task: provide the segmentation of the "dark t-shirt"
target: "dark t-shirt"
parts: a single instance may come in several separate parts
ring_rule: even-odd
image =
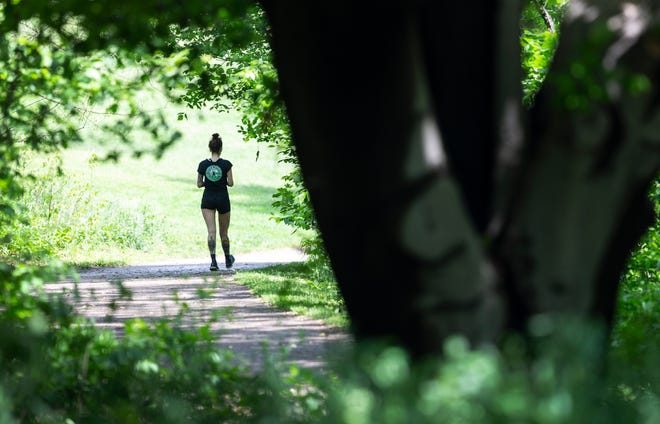
[[[199,163],[198,170],[197,168],[198,173],[204,176],[204,187],[209,190],[216,191],[227,191],[227,173],[232,167],[232,163],[224,159],[220,159],[216,162],[212,162],[211,159],[205,159]]]

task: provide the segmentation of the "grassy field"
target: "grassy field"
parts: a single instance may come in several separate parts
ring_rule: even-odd
[[[224,140],[222,157],[232,162],[235,186],[229,189],[232,206],[232,219],[229,233],[233,252],[239,258],[241,252],[251,252],[286,247],[298,247],[303,234],[292,233],[292,229],[271,219],[273,194],[280,185],[282,176],[288,171],[287,165],[278,162],[274,150],[265,145],[244,141],[237,128],[240,117],[238,113],[200,112],[166,104],[160,106],[152,102],[150,107],[163,107],[171,118],[170,125],[181,131],[183,137],[158,160],[152,154],[136,159],[125,153],[117,163],[96,161],[119,144],[104,140],[92,125],[85,129],[85,143],[72,146],[61,153],[64,175],[59,187],[74,183],[78,192],[85,191],[87,198],[81,199],[82,194],[60,194],[62,203],[68,195],[77,198],[69,204],[79,204],[81,208],[94,207],[103,209],[105,213],[89,225],[96,227],[103,226],[105,222],[113,221],[115,226],[137,227],[143,221],[155,222],[149,228],[159,234],[150,234],[148,244],[132,243],[135,247],[128,247],[115,243],[66,243],[65,247],[57,249],[56,254],[66,261],[82,264],[117,263],[131,263],[174,258],[202,258],[208,255],[206,244],[206,228],[200,212],[201,189],[196,187],[197,164],[209,156],[207,144],[212,133],[218,132]],[[32,159],[30,166],[38,167],[44,157]],[[186,112],[188,119],[177,121],[177,112]],[[128,228],[113,233],[132,230]],[[57,193],[65,193],[61,187]]]

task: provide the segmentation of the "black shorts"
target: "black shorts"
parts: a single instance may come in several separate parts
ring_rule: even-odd
[[[204,190],[201,203],[201,209],[208,209],[217,210],[220,214],[224,214],[230,212],[230,203],[228,193],[224,191],[220,191]]]

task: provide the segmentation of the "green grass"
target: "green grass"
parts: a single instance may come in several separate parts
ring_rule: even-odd
[[[238,113],[199,112],[172,105],[152,98],[144,107],[163,108],[171,119],[168,124],[182,132],[182,138],[158,160],[152,155],[144,155],[138,159],[131,157],[131,149],[101,135],[97,127],[91,125],[83,131],[85,141],[61,152],[62,168],[65,174],[58,184],[72,186],[55,193],[62,207],[73,200],[63,198],[76,191],[85,191],[88,198],[80,204],[81,208],[103,208],[111,211],[145,211],[154,223],[151,227],[156,234],[150,234],[143,246],[128,246],[124,243],[106,242],[109,236],[98,237],[88,242],[70,242],[69,230],[49,234],[50,223],[41,224],[44,234],[37,236],[58,240],[41,243],[55,248],[55,256],[76,264],[132,263],[173,258],[195,258],[207,256],[206,229],[200,210],[202,190],[196,187],[197,164],[209,155],[207,144],[212,133],[219,132],[224,142],[222,157],[232,161],[235,186],[229,189],[232,206],[232,216],[229,234],[234,254],[286,247],[298,247],[304,234],[300,232],[294,234],[291,228],[271,220],[273,195],[281,184],[281,179],[289,170],[289,166],[278,162],[274,150],[265,145],[244,141],[236,128],[241,119]],[[106,220],[116,220],[114,227],[108,231],[128,231],[146,218],[137,216],[134,221],[123,219],[128,214],[116,212],[117,217],[104,215],[91,225],[100,226]],[[125,153],[117,163],[96,160],[115,148]],[[39,171],[50,158],[39,155],[28,162],[28,167]],[[177,121],[177,112],[185,112],[189,119]],[[146,140],[138,140],[135,145],[149,145]],[[31,200],[37,206],[43,199]]]
[[[293,264],[279,265],[247,272],[241,272],[236,275],[236,280],[250,288],[252,292],[258,295],[267,302],[281,309],[323,321],[329,325],[346,328],[348,324],[348,319],[343,302],[334,281],[330,280],[319,279],[308,265],[303,263],[291,263]]]

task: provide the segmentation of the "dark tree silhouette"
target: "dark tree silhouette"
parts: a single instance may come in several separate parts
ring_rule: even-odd
[[[436,352],[449,334],[461,333],[476,343],[495,341],[508,330],[522,330],[538,314],[565,314],[611,324],[621,270],[632,247],[653,218],[645,193],[660,164],[659,64],[660,60],[659,6],[648,2],[574,1],[567,12],[556,58],[547,83],[531,111],[522,110],[520,98],[519,1],[320,2],[263,0],[272,29],[272,48],[300,162],[327,248],[358,338],[388,337],[421,354]]]

